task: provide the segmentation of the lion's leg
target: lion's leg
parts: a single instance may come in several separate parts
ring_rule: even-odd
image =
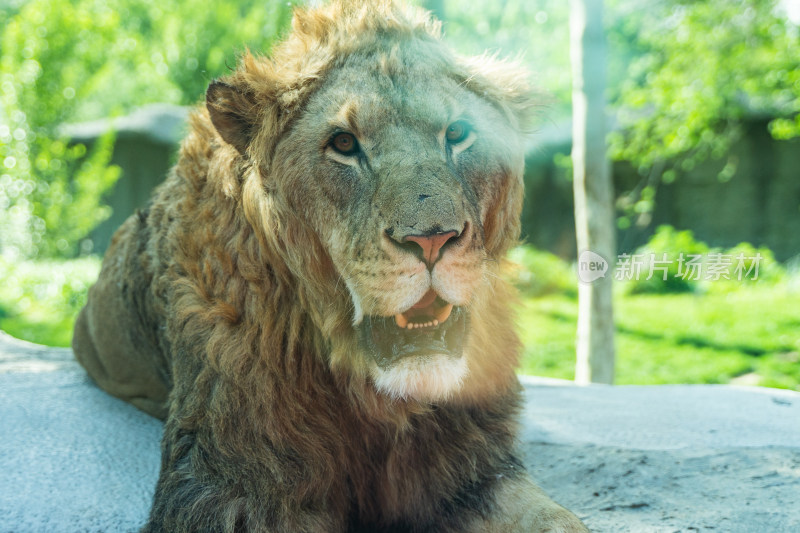
[[[115,349],[103,349],[99,351],[89,330],[89,319],[87,309],[84,308],[76,321],[73,342],[73,348],[76,358],[99,387],[107,392],[132,404],[143,411],[155,417],[163,419],[166,415],[165,400],[168,393],[161,380],[155,381],[152,372],[147,369],[137,374],[125,356]]]
[[[530,478],[526,473],[518,477],[502,480],[495,490],[496,511],[487,518],[479,520],[469,531],[476,533],[528,533],[537,532],[560,533],[585,533],[589,531],[574,514],[551,500]]]
[[[272,451],[257,459],[223,454],[209,441],[199,445],[197,435],[177,429],[180,424],[171,420],[167,422],[162,449],[162,466],[148,522],[140,533],[187,533],[191,532],[270,533],[341,533],[347,530],[346,506],[340,498],[344,496],[344,490],[322,491],[315,487],[303,486],[303,474],[298,472],[298,465],[280,459]]]
[[[81,311],[76,321],[72,344],[75,357],[95,382],[108,393],[131,403],[149,414],[163,419],[166,414],[165,402],[169,392],[165,366],[153,341],[154,336],[150,328],[144,325],[137,310],[137,290],[140,295],[145,284],[137,250],[141,236],[138,231],[139,219],[135,216],[128,219],[115,236],[114,242],[105,257],[103,268],[95,285],[91,288],[86,306]]]

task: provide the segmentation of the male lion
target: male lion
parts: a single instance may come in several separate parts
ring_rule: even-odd
[[[387,2],[336,1],[330,6],[296,12],[291,33],[268,60],[246,54],[236,72],[208,87],[205,109],[195,112],[176,167],[146,209],[130,217],[115,235],[99,277],[77,321],[73,345],[76,356],[103,389],[166,421],[160,475],[146,532],[473,532],[586,531],[578,519],[548,498],[526,475],[514,447],[521,388],[514,374],[519,348],[508,305],[513,293],[498,274],[504,256],[519,234],[523,165],[522,128],[533,104],[522,70],[490,58],[464,59],[451,54],[439,40],[439,25],[424,12]]]

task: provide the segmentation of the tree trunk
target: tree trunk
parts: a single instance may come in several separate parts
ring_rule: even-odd
[[[606,83],[606,52],[603,25],[603,0],[571,0],[570,32],[573,85],[573,160],[576,233],[579,256],[579,275],[590,271],[589,260],[595,265],[599,262],[586,255],[589,250],[599,255],[608,263],[602,277],[587,281],[579,281],[579,302],[577,340],[576,382],[586,384],[591,382],[612,383],[614,378],[614,327],[612,309],[612,271],[616,260],[613,201],[610,165],[606,155],[606,129],[604,92]]]

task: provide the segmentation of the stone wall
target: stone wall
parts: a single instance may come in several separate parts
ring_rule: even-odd
[[[682,172],[673,183],[657,186],[655,210],[648,224],[618,232],[619,251],[631,251],[645,242],[659,225],[669,224],[679,229],[691,229],[696,237],[712,246],[730,247],[744,241],[771,249],[779,260],[788,260],[800,254],[800,139],[777,141],[771,138],[766,128],[766,121],[753,121],[746,125],[743,137],[724,158],[716,161],[707,161],[688,171]],[[527,158],[525,205],[523,215],[523,230],[526,241],[570,259],[575,256],[572,184],[565,170],[552,163],[556,154],[569,154],[571,144],[568,129],[552,127],[539,134],[543,138]],[[617,197],[632,188],[643,178],[627,162],[616,162],[613,169]],[[730,158],[736,162],[736,172],[726,181],[718,176]]]

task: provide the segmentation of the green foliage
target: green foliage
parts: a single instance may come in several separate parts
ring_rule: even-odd
[[[76,99],[87,98],[108,57],[107,43],[114,40],[114,29],[119,23],[117,15],[96,5],[33,1],[24,5],[8,22],[2,34],[0,66],[0,159],[4,162],[0,179],[0,204],[5,208],[0,218],[3,238],[0,246],[15,248],[24,255],[68,255],[76,253],[77,240],[108,214],[98,207],[101,196],[115,181],[118,170],[108,166],[114,137],[105,138],[88,156],[84,145],[70,146],[57,132],[58,122],[74,113]],[[59,219],[59,213],[69,213],[74,217]],[[66,207],[71,202],[76,202],[76,208]]]
[[[662,0],[647,3],[645,8],[630,13],[631,19],[619,23],[612,34],[612,42],[625,46],[621,34],[635,40],[635,57],[616,97],[622,131],[611,136],[611,153],[615,159],[628,160],[643,168],[649,168],[659,162],[671,161],[688,171],[704,158],[722,158],[740,134],[742,119],[747,116],[774,117],[769,129],[776,138],[789,138],[800,134],[800,32],[781,10],[777,0]]]
[[[36,154],[34,163],[36,179],[30,178],[28,172],[2,174],[0,178],[0,204],[8,210],[0,216],[0,247],[15,249],[17,255],[31,257],[40,254],[47,256],[72,256],[77,253],[80,239],[111,214],[109,208],[101,203],[102,195],[115,184],[120,172],[119,168],[109,164],[112,153],[114,136],[112,131],[100,138],[89,154],[83,144],[70,145],[64,140],[38,136],[34,142],[24,147]],[[29,167],[29,160],[22,159],[23,167]]]
[[[110,213],[102,204],[102,197],[113,185],[120,171],[109,165],[114,138],[110,135],[88,150],[81,145],[71,146],[58,130],[62,124],[122,113],[148,102],[193,103],[200,99],[209,80],[225,73],[227,66],[236,64],[236,55],[249,45],[256,50],[267,50],[272,40],[289,22],[291,2],[245,0],[234,4],[210,4],[196,0],[166,0],[155,4],[146,0],[34,0],[0,11],[0,202],[0,248],[13,249],[23,256],[72,256],[78,252],[78,240]]]
[[[649,294],[691,292],[729,292],[757,284],[774,284],[784,280],[785,271],[769,249],[753,247],[750,243],[742,243],[730,249],[715,249],[696,239],[690,230],[679,231],[669,225],[659,226],[649,241],[630,256],[632,261],[641,258],[641,276],[622,276],[624,289],[633,294]]]
[[[90,257],[65,261],[18,261],[0,254],[0,329],[16,337],[51,346],[69,346],[74,322],[79,310],[85,303],[89,287],[96,279],[100,266],[100,258]]]
[[[77,252],[76,245],[97,225],[110,215],[110,208],[101,203],[102,196],[115,184],[120,174],[120,168],[109,164],[113,153],[114,133],[110,132],[98,139],[90,153],[84,156],[86,149],[80,144],[64,148],[63,141],[51,142],[45,138],[46,144],[36,159],[36,170],[39,177],[36,188],[44,193],[33,205],[34,220],[43,220],[45,230],[58,227],[57,231],[44,231],[37,248],[46,256],[66,255],[71,256]],[[54,171],[52,163],[60,157],[71,163],[66,167],[69,172]]]
[[[551,253],[523,245],[515,248],[509,253],[509,258],[512,264],[512,268],[509,278],[520,290],[525,296],[540,296],[545,294],[556,293],[568,295],[573,297],[577,295],[577,279],[572,267]]]
[[[709,248],[704,242],[698,241],[694,238],[693,232],[689,230],[679,231],[670,226],[665,225],[659,227],[647,243],[634,253],[645,258],[641,273],[650,273],[655,265],[649,260],[653,257],[664,265],[664,260],[668,261],[666,268],[666,280],[664,273],[660,270],[655,271],[653,276],[648,281],[647,276],[643,274],[637,279],[633,279],[626,284],[626,288],[632,293],[649,293],[692,292],[697,290],[699,282],[686,275],[687,265],[690,257],[703,256],[709,253]]]
[[[780,262],[775,259],[774,255],[770,249],[765,247],[756,247],[747,242],[743,242],[722,252],[725,255],[729,255],[735,261],[737,257],[741,256],[746,257],[758,257],[759,261],[757,277],[754,281],[759,284],[766,285],[771,284],[788,283],[793,281],[787,277],[787,270]],[[741,285],[733,277],[733,271],[730,271],[731,279],[725,283],[710,285],[709,290],[719,289],[722,293]],[[755,276],[755,271],[750,277]]]

